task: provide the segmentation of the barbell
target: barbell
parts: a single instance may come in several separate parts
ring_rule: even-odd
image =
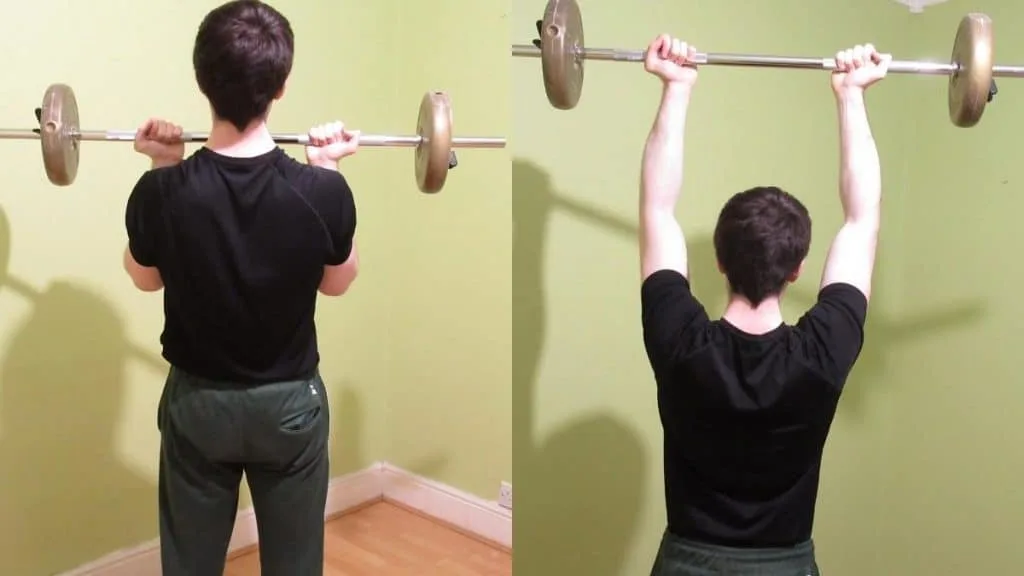
[[[453,137],[453,110],[449,96],[443,91],[429,91],[422,97],[418,115],[415,136],[360,135],[360,147],[414,147],[415,174],[418,187],[424,193],[437,193],[443,188],[449,170],[458,164],[453,148],[505,148],[507,139],[492,137]],[[65,84],[53,84],[45,91],[41,107],[35,110],[39,128],[30,130],[0,129],[0,139],[40,139],[45,172],[50,182],[59,186],[71,185],[76,177],[80,158],[79,145],[81,141],[132,142],[135,137],[135,130],[91,131],[80,129],[77,102],[72,88]],[[308,134],[272,134],[273,141],[282,144],[309,145]],[[210,135],[199,132],[186,132],[181,139],[190,143],[205,142]]]
[[[891,61],[888,72],[901,74],[948,75],[948,109],[951,122],[958,127],[971,127],[979,122],[987,104],[998,93],[993,77],[1024,77],[1024,66],[997,66],[993,64],[993,32],[991,19],[986,14],[972,13],[962,17],[957,30],[949,63],[914,61]],[[574,108],[580,99],[584,77],[584,60],[596,60],[618,62],[644,62],[645,52],[602,48],[586,48],[581,11],[576,0],[549,0],[542,20],[537,22],[538,38],[530,45],[512,45],[512,56],[540,58],[546,95],[550,103],[557,109],[568,110]],[[818,58],[719,53],[701,53],[696,56],[696,65],[833,70],[836,65],[834,58]]]

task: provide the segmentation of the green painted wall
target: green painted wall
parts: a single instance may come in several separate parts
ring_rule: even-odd
[[[848,384],[826,449],[815,534],[821,563],[829,575],[1013,573],[1024,561],[1012,524],[1024,511],[1024,498],[1012,490],[1022,474],[1019,378],[1013,344],[1021,306],[1012,248],[1018,224],[1014,178],[1021,178],[1017,139],[1019,89],[1007,80],[982,125],[972,130],[952,128],[947,119],[944,78],[893,76],[870,92],[870,113],[882,160],[885,187],[884,226],[865,350]],[[658,84],[637,65],[589,63],[583,99],[574,111],[554,111],[544,97],[539,61],[513,60],[513,315],[515,479],[518,492],[516,572],[536,576],[569,574],[632,575],[648,573],[664,522],[660,432],[653,383],[641,343],[635,215],[640,155],[658,102]],[[778,184],[802,197],[814,218],[815,236],[805,277],[789,292],[785,313],[792,322],[812,303],[824,256],[842,216],[837,193],[837,127],[826,73],[709,69],[703,70],[690,112],[685,190],[678,214],[687,233],[695,291],[712,311],[721,311],[725,296],[710,240],[717,212],[730,194],[756,184]],[[589,46],[642,48],[658,32],[669,31],[705,50],[828,56],[840,48],[868,41],[903,58],[947,61],[958,20],[968,10],[990,11],[997,23],[1001,60],[1024,52],[1024,43],[1014,31],[1024,19],[1024,9],[1006,1],[948,2],[915,16],[894,2],[759,0],[691,3],[650,0],[637,10],[609,0],[582,1]],[[512,36],[518,44],[530,40],[544,2],[515,0]]]
[[[393,292],[390,329],[393,346],[387,418],[391,437],[386,459],[398,465],[489,499],[496,499],[500,481],[511,479],[512,378],[509,353],[511,312],[510,153],[506,150],[459,150],[460,166],[450,173],[448,185],[438,198],[382,190],[371,193],[393,197],[391,208],[377,217],[387,219],[393,256],[380,263]],[[401,95],[398,106],[414,111],[423,90],[444,87],[453,99],[455,133],[466,136],[501,136],[509,134],[508,8],[505,0],[438,0],[427,2],[388,0],[394,14],[401,14],[388,65],[392,67],[394,82]],[[403,158],[401,168],[411,170],[412,158]]]
[[[946,102],[942,82],[922,79],[906,107],[912,117],[908,141],[911,162],[904,202],[906,217],[897,240],[900,283],[898,300],[903,316],[923,318],[909,337],[894,343],[893,372],[882,382],[891,430],[878,465],[886,485],[885,509],[904,521],[889,523],[882,535],[895,546],[906,547],[899,565],[916,574],[1013,574],[1024,564],[1024,550],[1019,546],[1017,521],[1024,513],[1024,494],[1019,489],[1024,473],[1024,456],[1019,448],[1024,438],[1024,406],[1017,344],[1024,310],[1019,289],[1024,273],[1015,256],[1024,201],[1019,193],[1024,180],[1021,160],[1022,90],[1019,80],[998,80],[1000,92],[977,127],[965,131],[943,121]],[[1019,31],[1024,21],[1024,4],[1007,0],[953,0],[914,19],[914,40],[920,46],[941,48],[949,44],[959,16],[971,11],[989,13],[995,25],[996,59],[1003,64],[1021,64],[1024,42]],[[895,563],[897,550],[887,554]]]
[[[14,282],[0,282],[0,574],[48,575],[155,537],[158,436],[154,415],[166,370],[159,358],[160,296],[135,292],[121,268],[124,201],[147,162],[127,145],[85,143],[77,182],[70,188],[54,188],[45,181],[37,143],[0,141],[4,161],[0,197],[0,267]],[[332,401],[333,475],[341,475],[384,459],[487,498],[495,498],[499,481],[511,475],[508,345],[510,231],[504,225],[510,193],[507,151],[465,152],[441,196],[425,197],[414,188],[412,151],[365,149],[343,167],[357,194],[362,274],[345,298],[321,300],[318,317],[324,374]],[[286,97],[272,112],[271,129],[285,133],[337,118],[368,133],[413,133],[420,98],[427,89],[447,89],[453,97],[458,132],[500,136],[508,133],[508,76],[504,63],[508,27],[501,2],[457,0],[417,4],[394,0],[356,3],[282,1],[275,3],[291,20],[297,36],[296,64]],[[30,5],[4,0],[7,17],[0,22],[0,47],[9,55],[0,92],[0,126],[27,127],[48,83],[67,82],[76,89],[84,128],[133,128],[151,114],[172,119],[188,128],[206,129],[209,112],[192,79],[191,47],[199,20],[218,0],[130,3],[108,0],[75,3],[45,0]],[[13,288],[20,282],[39,293],[28,299]]]

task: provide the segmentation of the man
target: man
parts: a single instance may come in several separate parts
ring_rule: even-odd
[[[152,169],[142,175],[127,201],[125,268],[139,290],[164,292],[163,355],[171,366],[158,410],[161,445],[159,476],[159,513],[163,576],[221,576],[233,527],[243,471],[251,491],[260,536],[260,558],[263,576],[320,576],[323,570],[324,514],[328,477],[329,404],[320,374],[314,315],[317,293],[335,297],[345,293],[357,274],[358,256],[355,243],[356,212],[352,191],[338,170],[338,160],[356,152],[360,136],[336,123],[312,129],[307,166],[290,159],[272,140],[266,122],[272,103],[282,97],[293,59],[294,37],[287,18],[258,0],[236,0],[214,9],[201,21],[192,57],[199,89],[209,101],[213,119],[209,141],[185,161],[180,127],[153,119],[138,129],[135,150],[152,158]]]
[[[832,83],[839,115],[841,161],[839,190],[846,221],[831,244],[817,302],[793,327],[784,323],[779,300],[786,286],[798,278],[810,245],[811,223],[807,210],[796,198],[775,187],[758,187],[734,195],[721,210],[714,236],[717,259],[729,287],[730,299],[721,319],[713,321],[690,291],[685,240],[673,213],[682,183],[685,120],[696,77],[693,47],[664,35],[652,41],[644,67],[663,81],[660,107],[643,155],[640,202],[643,331],[646,349],[657,383],[659,409],[664,431],[665,486],[668,523],[652,572],[653,576],[742,575],[810,576],[818,574],[811,534],[823,448],[843,386],[861,350],[879,227],[881,189],[879,159],[867,118],[864,96],[866,88],[886,76],[888,60],[869,45],[838,53]]]

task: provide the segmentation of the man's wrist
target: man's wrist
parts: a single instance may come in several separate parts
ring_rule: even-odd
[[[836,91],[836,96],[837,104],[844,107],[849,106],[863,106],[865,99],[865,92],[863,88],[844,88]]]
[[[688,101],[692,92],[692,85],[686,84],[679,82],[665,82],[663,86],[663,98],[669,100]]]

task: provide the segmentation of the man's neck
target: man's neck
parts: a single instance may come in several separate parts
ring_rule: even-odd
[[[769,332],[780,326],[783,322],[780,299],[776,296],[762,301],[756,308],[744,297],[737,295],[731,295],[722,317],[730,324],[746,333],[758,335]]]
[[[273,150],[276,146],[264,121],[255,121],[244,130],[240,131],[227,121],[215,120],[205,147],[224,156],[239,157],[251,157],[258,156]]]

